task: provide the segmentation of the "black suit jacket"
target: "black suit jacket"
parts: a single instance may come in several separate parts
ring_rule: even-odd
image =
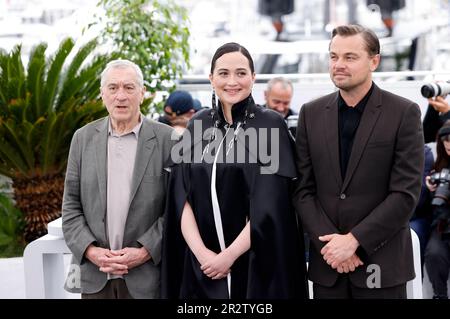
[[[338,106],[338,91],[306,104],[301,109],[296,138],[297,164],[299,179],[295,195],[295,207],[307,232],[311,236],[309,276],[312,281],[325,286],[333,286],[339,274],[323,260],[320,250],[325,245],[318,240],[318,236],[333,233],[345,234],[351,232],[360,243],[357,253],[365,264],[349,274],[351,282],[358,287],[367,287],[367,281],[373,272],[372,264],[379,266],[381,283],[381,287],[389,287],[403,283],[415,277],[414,273],[409,221],[419,197],[423,164],[423,136],[418,105],[406,99],[380,89],[376,84],[363,114],[356,134],[345,178],[341,177],[339,161]]]

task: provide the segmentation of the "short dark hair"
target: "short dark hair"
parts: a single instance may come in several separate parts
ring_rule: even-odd
[[[246,48],[239,44],[234,42],[230,42],[223,45],[217,49],[212,59],[210,72],[213,73],[217,59],[221,57],[222,55],[233,52],[241,52],[248,60],[250,69],[253,74],[254,72],[254,65],[253,60],[250,54]]]
[[[378,38],[376,34],[370,29],[356,24],[351,25],[342,25],[337,27],[333,29],[332,33],[332,37],[330,43],[331,47],[331,42],[333,38],[337,35],[344,37],[356,35],[361,34],[364,40],[366,45],[366,49],[370,57],[380,53],[380,43]]]

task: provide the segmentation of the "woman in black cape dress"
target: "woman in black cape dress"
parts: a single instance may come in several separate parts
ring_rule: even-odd
[[[201,136],[216,123],[223,136],[228,126],[219,106],[218,110],[204,109],[194,117],[180,143],[187,143],[187,139],[191,140],[190,148],[182,154],[183,162],[172,166],[168,192],[164,231],[162,271],[162,298],[253,298],[267,298],[278,299],[307,297],[307,288],[302,231],[297,225],[294,209],[291,204],[292,181],[296,174],[293,151],[293,144],[284,121],[279,114],[254,104],[251,95],[247,99],[233,106],[233,122],[235,127],[245,121],[245,125],[234,141],[235,155],[245,148],[246,160],[244,164],[229,160],[231,150],[227,156],[223,150],[230,142],[224,141],[221,149],[224,161],[217,164],[216,177],[216,191],[221,213],[223,232],[226,246],[232,243],[246,225],[247,220],[251,221],[251,248],[236,260],[231,269],[231,297],[228,291],[227,279],[213,280],[207,277],[200,268],[200,264],[183,239],[180,226],[181,215],[186,200],[190,203],[203,241],[206,246],[217,253],[221,251],[215,226],[212,205],[211,187],[212,163],[208,163],[204,160],[199,163],[195,162],[195,151],[201,144],[201,151],[206,147],[210,139],[194,141],[194,124],[202,127]],[[265,168],[271,171],[270,165],[265,165],[246,140],[244,132],[250,129],[260,132],[266,128],[269,144],[272,139],[278,144],[278,166],[274,172],[261,172]],[[279,134],[271,134],[271,128],[276,128]]]

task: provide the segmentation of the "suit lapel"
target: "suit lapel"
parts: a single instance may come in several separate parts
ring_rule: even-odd
[[[106,202],[107,180],[107,154],[108,122],[108,117],[107,117],[96,126],[97,133],[94,138],[94,145],[96,145],[95,156],[95,162],[97,175],[99,186],[99,190],[102,207],[104,213],[106,213]]]
[[[130,205],[134,197],[141,182],[145,172],[148,164],[155,148],[156,144],[155,134],[149,122],[143,117],[143,123],[139,135],[134,168],[130,198]]]
[[[337,102],[338,94],[337,92],[325,107],[325,120],[324,127],[326,142],[327,146],[333,173],[339,186],[342,185],[342,180],[340,168],[339,151],[339,140],[338,117],[338,104]]]
[[[355,137],[351,153],[343,186],[341,191],[344,191],[348,185],[355,170],[361,158],[362,154],[374,128],[380,114],[381,108],[381,92],[379,88],[374,84],[374,88],[372,94],[367,103],[364,111],[358,128]]]

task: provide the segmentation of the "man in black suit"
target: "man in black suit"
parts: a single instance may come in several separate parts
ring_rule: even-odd
[[[380,60],[380,47],[378,37],[370,30],[357,25],[338,26],[333,31],[329,49],[330,61],[330,76],[338,91],[306,104],[302,107],[296,136],[297,165],[299,180],[295,196],[295,206],[302,222],[311,239],[309,273],[309,278],[313,283],[314,298],[406,298],[406,282],[414,278],[414,272],[409,220],[419,197],[423,164],[423,137],[418,104],[380,89],[372,81],[372,73],[378,67]]]

